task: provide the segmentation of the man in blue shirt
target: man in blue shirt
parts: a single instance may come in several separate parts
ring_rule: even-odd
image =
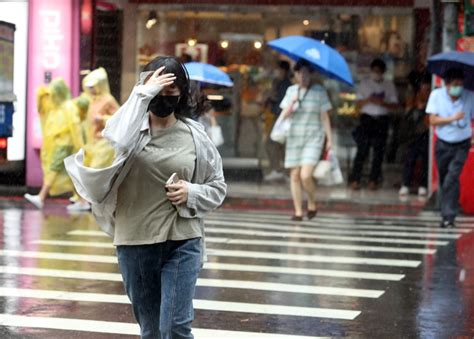
[[[445,87],[436,89],[431,93],[426,110],[430,117],[430,124],[435,127],[438,138],[435,147],[436,160],[439,174],[439,183],[441,212],[442,218],[441,227],[455,228],[455,221],[459,208],[459,179],[470,149],[472,134],[471,121],[474,117],[474,93],[463,89],[464,75],[462,70],[453,68],[446,71],[444,75]]]

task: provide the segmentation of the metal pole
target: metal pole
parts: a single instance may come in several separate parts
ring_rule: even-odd
[[[431,5],[431,10],[430,17],[431,21],[430,28],[430,42],[428,55],[430,56],[441,52],[441,15],[442,11],[441,0],[432,0]]]
[[[443,19],[442,44],[442,48],[444,52],[448,51],[452,51],[456,49],[457,26],[458,16],[458,12],[459,0],[442,0],[443,6],[444,4]]]

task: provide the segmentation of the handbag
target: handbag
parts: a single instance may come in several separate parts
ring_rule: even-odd
[[[331,164],[328,156],[329,152],[324,152],[323,155],[317,164],[313,172],[313,177],[318,180],[322,180],[326,178],[330,175],[331,168]]]
[[[209,132],[210,138],[216,147],[218,147],[224,144],[224,140],[222,131],[221,126],[217,125],[216,126],[212,126],[209,128]]]
[[[288,135],[291,124],[291,118],[285,118],[281,114],[276,121],[274,126],[273,127],[270,135],[270,139],[278,143],[283,144],[286,142],[287,135]]]
[[[284,119],[281,113],[277,119],[273,128],[270,135],[270,139],[278,143],[284,144],[285,142],[291,126],[291,117]],[[298,87],[297,94],[297,101],[291,104],[290,111],[293,112],[300,107],[301,107],[302,103],[312,86],[311,84],[304,93],[302,98],[300,98],[300,87]]]
[[[319,161],[313,173],[313,177],[317,180],[318,184],[326,186],[338,185],[344,182],[342,173],[339,162],[337,158],[332,149],[329,149],[323,156],[322,160]]]

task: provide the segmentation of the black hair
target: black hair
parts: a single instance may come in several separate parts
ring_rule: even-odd
[[[376,68],[380,69],[384,74],[386,71],[386,64],[382,59],[376,58],[378,59],[375,59],[371,62],[370,67],[371,70],[375,68]]]
[[[458,68],[449,68],[448,70],[444,72],[443,77],[445,83],[449,84],[456,80],[460,80],[463,81],[464,79],[464,73],[462,69]]]
[[[307,69],[311,72],[313,72],[313,69],[310,63],[307,61],[303,59],[299,59],[301,60],[298,60],[294,67],[294,71],[296,72],[301,70],[304,67],[309,68]]]
[[[410,85],[411,85],[415,92],[417,92],[421,86],[421,85],[426,84],[432,85],[432,74],[426,71],[422,71],[420,72],[416,71],[412,71],[408,74],[407,78]]]
[[[179,59],[171,56],[161,56],[154,59],[145,66],[143,70],[144,72],[155,71],[161,67],[165,67],[164,73],[172,73],[176,76],[175,85],[180,89],[180,99],[175,114],[178,119],[183,120],[186,118],[190,118],[193,112],[193,108],[191,103],[190,86],[190,82],[188,73],[186,69]]]
[[[283,70],[287,72],[289,72],[290,68],[290,66],[289,62],[285,61],[286,60],[282,60],[278,62],[278,67]]]
[[[192,119],[197,120],[200,116],[208,111],[212,108],[211,102],[207,98],[207,94],[203,93],[198,82],[196,81],[190,81],[190,99],[191,115]]]

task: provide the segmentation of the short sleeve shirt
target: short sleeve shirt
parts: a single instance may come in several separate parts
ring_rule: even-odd
[[[307,94],[304,90],[298,91],[299,85],[291,85],[287,90],[285,95],[280,104],[280,108],[283,110],[291,105],[293,101],[299,93],[299,100],[304,100],[303,109],[310,110],[318,112],[325,112],[331,110],[332,106],[326,91],[322,86],[318,85],[313,85]],[[298,107],[298,103],[296,103],[294,109],[296,110]]]
[[[461,111],[465,113],[464,119],[452,122],[444,125],[436,126],[436,132],[438,137],[445,142],[455,143],[470,139],[472,136],[471,120],[474,120],[474,93],[467,90],[464,90],[463,94],[457,100],[453,101],[447,91],[446,86],[432,91],[429,98],[426,110],[427,114],[433,114],[443,118],[449,117]]]
[[[398,103],[398,95],[395,86],[392,81],[387,81],[377,82],[371,79],[365,79],[358,86],[356,95],[358,100],[364,100],[370,97],[374,96],[384,100],[387,103],[395,104]],[[375,117],[383,116],[388,114],[389,112],[387,108],[383,106],[375,104],[369,103],[361,107],[361,112],[368,115]]]

